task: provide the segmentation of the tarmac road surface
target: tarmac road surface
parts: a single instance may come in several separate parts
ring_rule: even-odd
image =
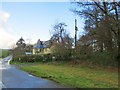
[[[9,57],[5,58],[1,61],[0,62],[0,73],[3,73],[1,74],[0,75],[0,84],[2,88],[66,88],[63,86],[59,85],[59,84],[52,81],[36,77],[25,72],[18,69],[14,66],[8,64],[8,63],[12,58],[12,56],[7,56]]]

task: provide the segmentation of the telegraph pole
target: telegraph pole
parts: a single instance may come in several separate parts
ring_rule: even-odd
[[[75,19],[75,48],[77,44],[77,33],[78,29],[77,24],[77,19]]]

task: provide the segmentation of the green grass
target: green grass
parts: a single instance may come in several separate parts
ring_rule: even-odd
[[[115,72],[111,71],[107,71],[103,69],[94,69],[86,67],[81,67],[79,66],[73,67],[69,65],[63,64],[56,64],[58,65],[52,64],[42,64],[38,63],[40,64],[30,65],[31,64],[25,65],[21,65],[23,66],[19,68],[21,69],[36,76],[50,79],[57,82],[62,84],[68,86],[79,88],[118,88],[118,73],[114,71]]]

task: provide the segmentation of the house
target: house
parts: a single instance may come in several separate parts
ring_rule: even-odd
[[[35,45],[33,47],[33,54],[49,54],[50,52],[50,44],[49,40],[47,41],[42,41],[39,39]]]

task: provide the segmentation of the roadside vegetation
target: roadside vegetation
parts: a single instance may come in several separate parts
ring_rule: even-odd
[[[26,45],[24,40],[23,38],[19,39],[17,43],[15,44],[18,46],[13,49],[13,59],[11,63],[14,64],[22,64],[22,65],[21,69],[30,73],[37,76],[50,79],[63,84],[79,88],[118,88],[118,72],[120,56],[120,22],[119,18],[120,19],[118,11],[119,3],[117,2],[113,2],[109,3],[105,2],[101,2],[99,3],[94,1],[92,2],[75,2],[76,7],[77,8],[72,10],[73,12],[81,17],[85,20],[84,34],[82,35],[78,38],[77,35],[78,28],[76,24],[75,27],[75,36],[73,39],[70,35],[66,29],[67,25],[63,22],[56,23],[53,27],[51,32],[51,36],[49,44],[50,53],[49,54],[45,54],[44,52],[41,54],[38,53],[33,55],[25,55],[25,52],[32,52],[34,45]],[[35,50],[38,52],[43,51],[43,50],[45,48],[39,48]]]
[[[21,70],[23,70],[33,75],[43,78],[49,79],[61,84],[69,87],[80,88],[118,88],[118,74],[117,70],[115,71],[107,69],[99,68],[100,67],[96,68],[88,67],[81,65],[76,65],[70,64],[63,62],[58,62],[60,63],[56,62],[52,63],[51,62],[47,63],[33,63],[35,64],[31,63],[17,63],[19,62],[15,63],[14,61],[14,64],[17,64]]]
[[[39,77],[52,80],[56,82],[64,85],[70,87],[68,86],[75,88],[118,88],[118,71],[117,64],[109,62],[110,63],[103,61],[106,60],[111,60],[108,53],[104,57],[104,54],[100,55],[99,53],[98,56],[94,56],[91,60],[93,59],[93,61],[89,61],[91,59],[87,58],[83,57],[85,58],[75,60],[71,58],[71,61],[69,56],[69,59],[64,57],[64,58],[59,56],[55,56],[55,54],[53,59],[53,55],[47,54],[49,55],[43,54],[45,55],[24,55],[16,57],[15,56],[11,62],[11,64],[17,65],[20,69],[38,77]],[[89,59],[88,62],[87,59],[88,59]],[[100,58],[102,57],[103,59]],[[102,61],[99,61],[100,60]]]

